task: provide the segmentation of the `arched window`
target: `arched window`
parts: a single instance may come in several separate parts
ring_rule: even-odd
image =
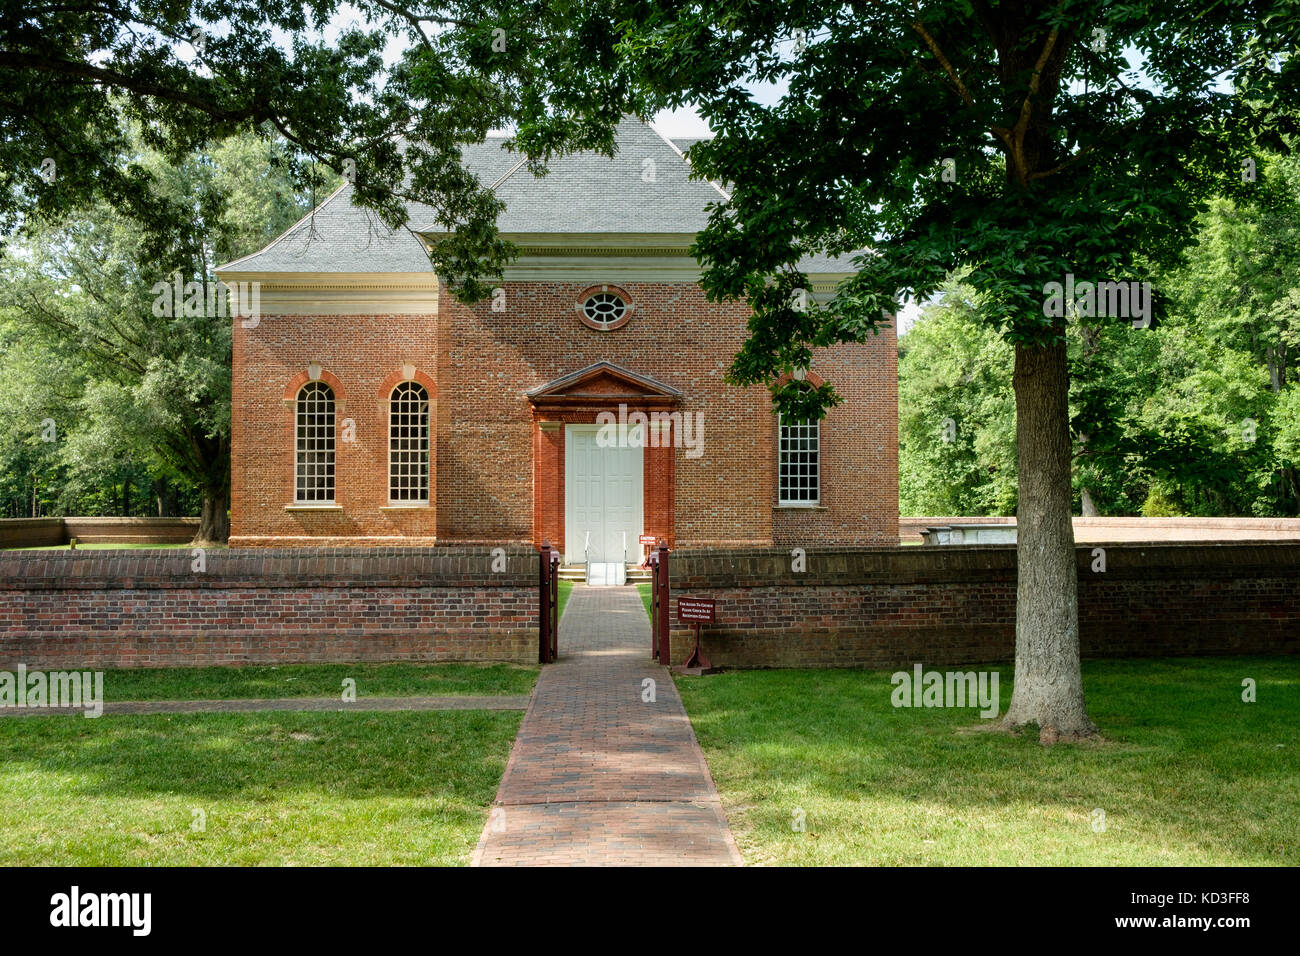
[[[333,502],[335,490],[335,400],[333,390],[321,381],[310,381],[299,390],[296,402],[296,502]]]
[[[389,497],[391,502],[427,502],[429,498],[429,401],[427,389],[415,382],[407,381],[395,386],[390,398],[389,469]]]

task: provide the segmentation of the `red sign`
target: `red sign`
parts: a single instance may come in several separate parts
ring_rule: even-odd
[[[655,535],[643,535],[645,534],[639,536],[639,544],[643,546],[654,546],[657,542]]]
[[[679,597],[677,600],[678,620],[695,623],[715,623],[715,601],[711,599],[705,599],[685,597]]]

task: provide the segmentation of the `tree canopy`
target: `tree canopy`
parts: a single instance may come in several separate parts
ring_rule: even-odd
[[[46,484],[61,478],[62,500],[49,503],[60,511],[79,501],[93,502],[102,486],[131,482],[194,488],[202,498],[206,541],[225,538],[230,474],[231,318],[226,310],[172,308],[176,285],[213,291],[211,269],[217,262],[259,249],[316,204],[314,190],[297,191],[276,154],[287,148],[245,132],[173,162],[144,146],[124,124],[137,162],[146,169],[163,199],[186,216],[178,229],[193,238],[165,259],[157,259],[138,223],[118,216],[107,199],[92,200],[48,220],[34,220],[0,266],[0,296],[10,340],[0,355],[0,407],[13,406],[6,435],[0,438],[0,460],[11,459],[17,472]],[[52,423],[53,441],[44,436],[42,422]],[[167,289],[163,309],[156,308],[160,288]]]

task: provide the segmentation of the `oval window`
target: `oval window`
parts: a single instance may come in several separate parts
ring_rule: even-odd
[[[582,296],[577,304],[579,315],[583,322],[594,329],[606,331],[620,327],[627,322],[631,315],[632,307],[628,296],[620,289],[609,286],[601,286],[589,290]]]

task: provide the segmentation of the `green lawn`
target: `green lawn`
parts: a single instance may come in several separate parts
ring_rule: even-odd
[[[558,609],[557,620],[562,619],[563,613],[567,602],[573,590],[575,582],[564,580],[557,581],[557,599]]]
[[[522,716],[519,712],[445,711],[441,712],[223,714],[81,717],[0,718],[0,865],[466,865],[484,825]]]
[[[483,827],[522,717],[522,711],[214,714],[82,717],[0,717],[0,724],[0,865],[247,865],[251,864],[440,865],[467,863]],[[356,679],[358,696],[528,695],[539,668],[507,664],[393,664],[305,665],[106,671],[105,695],[108,700],[217,699],[340,695],[343,678]],[[194,831],[195,809],[205,814],[206,829]]]
[[[644,605],[648,617],[652,617],[652,610],[653,586],[652,582],[637,582],[636,587]]]
[[[962,732],[979,721],[973,710],[893,708],[889,673],[857,671],[751,671],[677,680],[744,857],[755,864],[982,865],[1300,865],[1300,659],[1270,658],[1084,662],[1088,709],[1107,737],[1103,744],[1040,746],[1034,733],[1019,736]],[[1258,703],[1242,703],[1242,678],[1257,680]],[[1000,670],[1003,710],[1010,697],[1011,669]],[[801,811],[806,829],[795,829]]]
[[[355,679],[358,698],[392,696],[452,696],[530,695],[539,668],[508,663],[476,664],[352,663],[341,664],[105,670],[104,689],[106,701],[304,697],[340,697],[344,679]]]

